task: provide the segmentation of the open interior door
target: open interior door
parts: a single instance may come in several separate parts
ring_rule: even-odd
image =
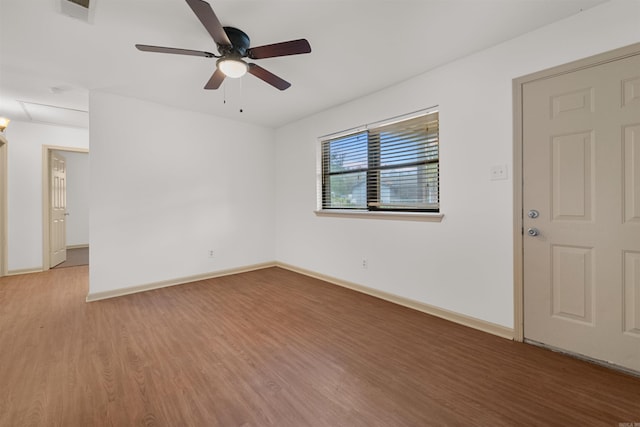
[[[66,251],[66,159],[61,155],[51,151],[50,166],[50,231],[50,267],[53,267],[65,261],[67,256]]]

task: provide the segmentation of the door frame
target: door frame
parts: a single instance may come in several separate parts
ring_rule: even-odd
[[[3,133],[0,133],[0,277],[5,276],[8,270],[8,228],[7,223],[8,219],[7,211],[8,207],[7,202],[8,198],[7,185],[8,174],[7,170],[8,160],[7,162],[8,141]]]
[[[43,265],[42,270],[45,271],[51,269],[50,260],[50,238],[49,234],[50,230],[49,223],[50,225],[50,178],[51,168],[50,155],[52,151],[72,152],[81,153],[90,153],[88,148],[69,147],[48,145],[42,145],[42,216],[43,220],[42,224],[43,236]]]
[[[524,236],[523,218],[524,214],[523,197],[523,119],[522,115],[523,109],[523,87],[526,83],[570,73],[626,58],[640,54],[640,42],[627,46],[568,63],[513,79],[513,130],[514,134],[513,143],[513,169],[514,227],[513,231],[514,243],[514,340],[522,342],[524,338],[524,252]]]

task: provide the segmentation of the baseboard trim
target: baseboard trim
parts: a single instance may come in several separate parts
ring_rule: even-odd
[[[117,289],[110,291],[89,293],[86,298],[86,302],[91,302],[123,296],[146,291],[185,284],[208,279],[247,272],[276,266],[276,262],[265,262],[241,267],[222,270],[196,275],[156,282],[130,287]]]
[[[76,245],[70,245],[66,246],[66,248],[67,250],[72,249],[77,249],[88,248],[89,246],[89,244],[80,244]]]
[[[438,317],[456,323],[498,336],[510,340],[514,340],[514,329],[479,319],[454,312],[424,303],[347,281],[281,262],[276,262],[275,266],[340,286],[388,301],[400,305]]]
[[[514,340],[514,329],[454,312],[424,303],[326,275],[285,263],[276,261],[272,261],[196,275],[156,282],[104,292],[89,293],[86,298],[86,302],[91,302],[123,296],[171,286],[175,286],[213,278],[253,271],[273,267],[278,267],[339,286],[378,298],[425,313],[510,340]],[[22,274],[43,271],[39,270],[13,270],[10,274]]]
[[[43,272],[43,271],[42,267],[38,267],[34,268],[20,269],[13,270],[9,270],[6,275],[7,276],[12,276],[19,275],[36,273]]]

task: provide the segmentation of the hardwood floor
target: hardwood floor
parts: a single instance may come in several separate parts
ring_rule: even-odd
[[[613,426],[640,421],[640,379],[528,345],[502,339],[282,269],[273,268],[86,304],[88,267],[73,267],[0,279],[0,426],[421,426]]]

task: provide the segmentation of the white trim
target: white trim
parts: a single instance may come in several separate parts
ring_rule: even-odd
[[[7,272],[7,276],[11,276],[27,274],[38,273],[43,272],[43,271],[42,267],[38,267],[34,268],[30,268],[22,269],[10,270]]]
[[[336,285],[340,286],[375,297],[422,312],[456,323],[511,340],[514,338],[514,329],[461,314],[403,297],[354,283],[346,281],[281,262],[276,262],[276,266],[282,268]]]
[[[513,130],[514,134],[513,145],[513,201],[514,205],[513,218],[513,252],[514,256],[513,263],[513,278],[514,288],[513,292],[514,316],[514,339],[519,342],[523,342],[524,338],[524,301],[523,264],[524,260],[523,251],[523,172],[522,121],[522,85],[517,78],[513,82]]]
[[[190,283],[218,277],[236,274],[273,267],[277,267],[324,281],[331,284],[343,287],[372,296],[425,313],[459,324],[508,339],[513,339],[514,335],[513,329],[430,305],[414,300],[371,288],[351,282],[339,279],[285,263],[276,261],[272,261],[208,273],[173,279],[102,292],[89,293],[85,301],[90,302],[113,298],[156,289]]]
[[[513,129],[514,133],[513,146],[513,157],[514,240],[514,337],[516,341],[524,341],[524,298],[523,209],[523,139],[522,117],[523,105],[522,91],[524,84],[538,80],[566,74],[633,56],[640,55],[640,42],[631,45],[537,72],[520,77],[513,80]]]
[[[369,129],[376,128],[411,119],[427,115],[439,111],[439,105],[435,105],[430,107],[399,115],[390,118],[384,119],[347,129],[335,132],[318,137],[320,142],[361,132]]]
[[[76,249],[89,248],[89,244],[79,244],[75,245],[67,245],[66,248],[68,250],[72,249]]]
[[[329,140],[347,136],[365,131],[367,130],[369,125],[363,125],[359,126],[325,135],[321,136],[317,138],[320,143]]]
[[[262,269],[276,266],[276,262],[267,262],[234,268],[196,275],[150,283],[129,287],[121,288],[103,292],[89,293],[86,298],[86,302],[90,302],[123,296],[146,291],[185,284],[204,280],[219,277],[242,273]]]
[[[324,210],[317,210],[313,212],[318,216],[337,217],[349,217],[354,218],[377,219],[406,220],[416,221],[437,222],[441,222],[445,214],[438,213],[422,212],[401,212],[395,211],[383,212],[377,211],[355,210],[326,209]]]
[[[7,210],[8,204],[8,199],[7,182],[8,176],[7,172],[8,158],[8,142],[4,134],[0,132],[0,277],[8,274],[8,228],[7,224],[8,220]]]
[[[89,148],[68,147],[48,145],[42,145],[42,215],[43,221],[42,225],[43,235],[43,246],[42,250],[43,254],[43,263],[42,270],[45,271],[50,269],[50,241],[49,230],[50,220],[49,197],[50,153],[53,151],[61,151],[81,153],[89,153]]]

